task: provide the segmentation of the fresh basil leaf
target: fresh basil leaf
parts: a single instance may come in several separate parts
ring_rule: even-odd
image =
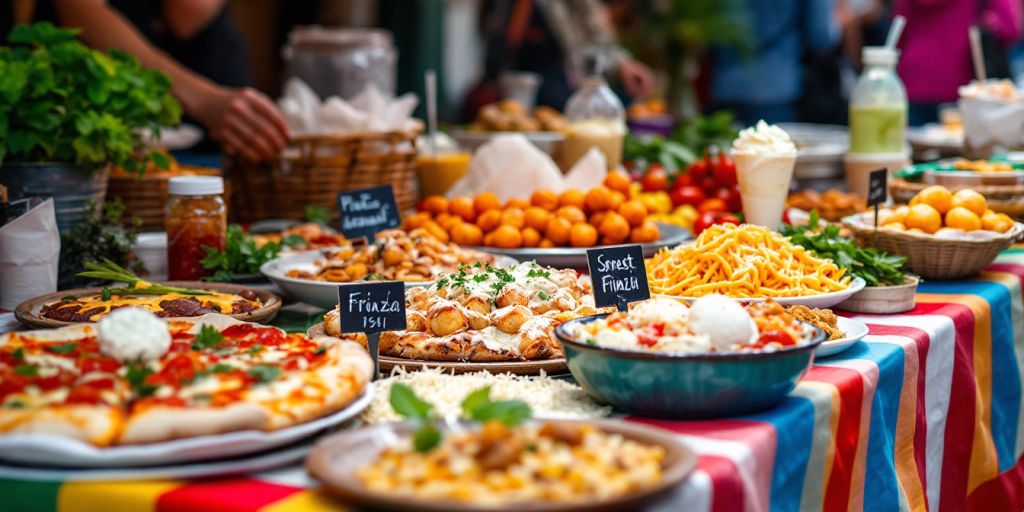
[[[62,301],[72,301],[77,300],[77,297],[73,295],[69,295],[61,298]]]
[[[24,376],[34,377],[38,375],[38,367],[28,364],[18,364],[15,368],[15,373],[19,375]]]
[[[441,440],[441,434],[437,427],[432,424],[426,424],[415,430],[413,437],[414,448],[420,452],[428,452],[440,444]]]
[[[389,401],[394,411],[401,416],[406,418],[426,420],[432,417],[433,411],[433,406],[429,403],[419,398],[409,386],[399,383],[394,383],[391,388]]]
[[[195,338],[192,348],[195,350],[209,349],[218,347],[224,336],[215,327],[207,325],[203,325]]]
[[[461,409],[464,415],[472,417],[473,413],[480,407],[490,402],[490,396],[491,386],[485,386],[470,393],[461,403]]]
[[[257,344],[251,347],[250,347],[248,351],[246,352],[250,355],[255,355],[261,352],[264,348],[262,344]]]
[[[473,419],[480,422],[497,421],[509,426],[515,426],[532,417],[532,411],[528,404],[520,400],[503,400],[501,401],[489,401],[476,407],[469,416]]]
[[[24,348],[20,347],[16,349],[15,349],[12,354],[15,361],[23,361],[24,359],[25,351],[24,353]]]
[[[279,376],[281,372],[279,367],[267,365],[256,365],[249,369],[248,374],[257,379],[260,384],[265,384],[276,380]]]
[[[55,345],[48,347],[50,351],[55,353],[62,354],[66,354],[72,352],[78,348],[78,343],[71,343],[60,345]]]
[[[141,363],[128,363],[126,366],[125,378],[133,389],[139,390],[138,389],[143,386],[145,379],[154,372],[147,366]]]

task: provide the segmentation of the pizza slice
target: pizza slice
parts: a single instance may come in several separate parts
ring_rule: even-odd
[[[0,338],[0,433],[50,433],[67,436],[100,446],[107,446],[116,440],[124,419],[124,407],[130,395],[130,388],[123,375],[123,366],[117,359],[101,353],[94,326],[79,325],[59,330],[4,334]]]

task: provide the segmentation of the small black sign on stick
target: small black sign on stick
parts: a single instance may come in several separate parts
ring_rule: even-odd
[[[379,332],[401,330],[406,329],[405,290],[405,283],[394,281],[339,285],[339,310],[341,333],[365,333],[368,340],[368,348],[374,363],[374,381],[379,377]]]
[[[595,298],[595,304],[599,307],[614,305],[621,311],[626,311],[628,303],[650,298],[643,253],[640,245],[624,245],[588,250],[587,254],[590,273],[593,283]]]
[[[337,198],[340,217],[340,230],[347,238],[354,239],[365,237],[372,240],[375,233],[400,226],[400,215],[392,187],[387,185],[364,189],[348,191],[338,193]]]
[[[879,205],[885,202],[887,198],[887,185],[888,169],[882,168],[870,172],[869,177],[869,185],[868,189],[867,206],[874,206],[874,222],[876,229],[878,225]]]

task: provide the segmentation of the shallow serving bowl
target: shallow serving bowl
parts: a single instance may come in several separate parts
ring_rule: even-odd
[[[818,328],[811,342],[799,346],[768,352],[712,353],[672,354],[623,350],[592,345],[576,340],[572,333],[581,325],[603,318],[606,314],[572,320],[556,328],[555,332],[564,349],[570,371],[577,382],[591,395],[621,411],[641,416],[680,419],[714,418],[747,414],[770,408],[785,398],[813,362],[815,350],[826,337]]]

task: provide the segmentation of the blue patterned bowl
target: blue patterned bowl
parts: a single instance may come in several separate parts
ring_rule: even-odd
[[[578,325],[592,322],[608,315],[598,315],[573,320],[559,326],[554,332],[565,350],[569,369],[576,381],[590,394],[600,401],[610,404],[620,411],[641,416],[676,419],[706,419],[747,414],[770,408],[785,398],[812,363],[816,348],[825,338],[824,332],[817,328],[811,343],[769,352],[668,354],[617,349],[592,345],[576,340],[572,334]]]

